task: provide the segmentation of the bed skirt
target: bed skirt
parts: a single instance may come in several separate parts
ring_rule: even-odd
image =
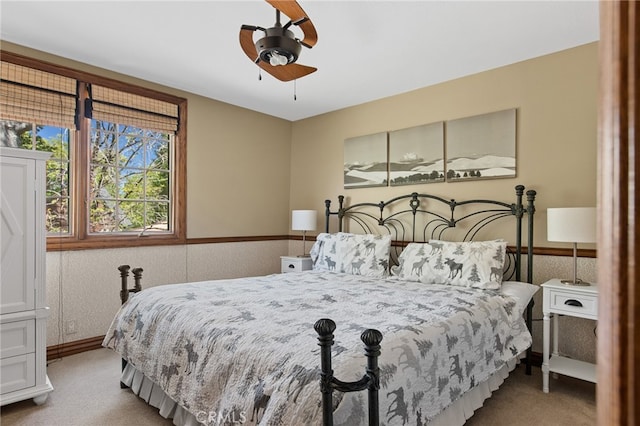
[[[173,420],[173,424],[177,426],[195,426],[206,424],[208,413],[200,413],[197,417],[175,402],[156,384],[128,363],[122,373],[121,381],[131,389],[134,393],[148,404],[158,409],[162,417]],[[508,361],[505,365],[486,380],[467,392],[427,424],[431,426],[448,426],[463,425],[483,403],[495,391],[499,388],[510,373],[517,365],[519,361],[517,357]]]

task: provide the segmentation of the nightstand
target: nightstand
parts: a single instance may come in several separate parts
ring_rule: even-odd
[[[295,272],[299,272],[312,269],[312,261],[310,257],[281,256],[281,272],[284,273]]]
[[[542,368],[543,376],[543,392],[549,393],[549,372],[557,373],[596,383],[596,366],[593,364],[560,356],[558,352],[559,328],[557,318],[561,315],[597,320],[598,290],[597,286],[593,284],[586,286],[573,286],[564,284],[558,279],[553,279],[541,285],[543,289],[543,362]],[[553,316],[553,351],[550,355],[550,326],[551,316]]]

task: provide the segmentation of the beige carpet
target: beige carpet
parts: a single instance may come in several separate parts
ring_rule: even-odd
[[[1,426],[23,425],[27,426],[119,426],[172,425],[171,421],[161,417],[154,408],[148,406],[128,390],[119,388],[120,358],[110,350],[100,349],[71,356],[49,363],[49,376],[55,389],[43,406],[36,406],[31,400],[19,402],[2,407],[0,417]],[[533,368],[533,376],[525,376],[523,367],[518,367],[503,385],[466,424],[470,426],[520,426],[533,425],[540,426],[565,425],[570,426],[595,425],[595,385],[582,381],[561,376],[556,380],[551,380],[551,392],[545,395],[541,390],[541,373],[539,368]]]

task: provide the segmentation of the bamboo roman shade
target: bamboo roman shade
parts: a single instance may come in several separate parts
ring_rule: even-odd
[[[86,110],[87,117],[98,120],[121,124],[132,125],[140,128],[175,133],[178,128],[178,105],[160,100],[92,84],[90,90],[89,101]]]
[[[12,63],[0,61],[0,119],[58,126],[69,128],[75,128],[76,99],[77,84],[75,79],[36,69],[26,67]]]
[[[53,73],[5,61],[0,61],[0,119],[34,123],[42,125],[50,125],[76,128],[77,109],[80,87],[76,79]],[[144,129],[174,133],[178,130],[179,108],[177,104],[158,99],[119,90],[91,83],[81,86],[88,88],[88,95],[84,102],[86,118],[125,125],[135,126]]]

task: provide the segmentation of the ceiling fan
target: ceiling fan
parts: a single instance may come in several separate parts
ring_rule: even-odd
[[[276,9],[276,21],[273,27],[267,28],[250,25],[242,25],[239,37],[241,46],[246,55],[262,69],[281,81],[291,81],[315,72],[318,68],[302,65],[296,63],[302,47],[312,48],[317,42],[317,35],[315,27],[304,11],[296,1],[287,0],[281,1],[265,0]],[[292,25],[298,26],[305,34],[303,40],[298,40],[289,28]],[[253,33],[257,30],[264,31],[264,36],[254,42]],[[291,20],[283,26],[280,22],[281,12]]]

